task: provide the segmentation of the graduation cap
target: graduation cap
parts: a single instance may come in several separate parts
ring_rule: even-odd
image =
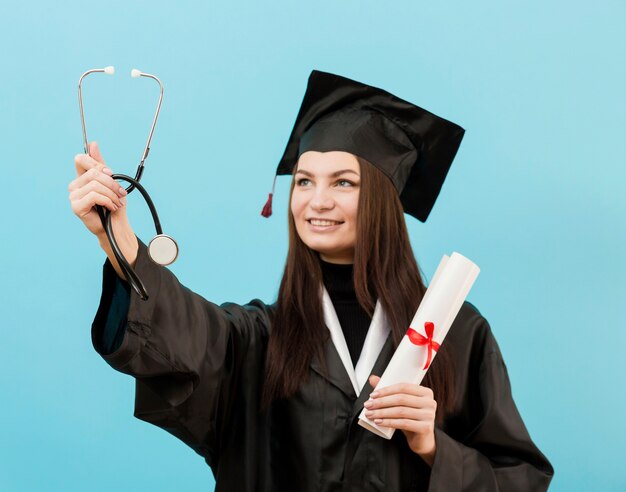
[[[461,127],[380,89],[334,74],[313,70],[309,77],[306,92],[283,156],[279,163],[276,175],[291,174],[301,154],[307,151],[345,151],[365,159],[374,165],[392,181],[398,193],[405,212],[425,222],[439,193],[465,132]],[[275,185],[261,214],[266,217],[271,216],[271,203]]]

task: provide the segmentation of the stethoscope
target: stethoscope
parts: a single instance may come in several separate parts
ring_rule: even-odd
[[[163,86],[161,82],[156,76],[133,69],[130,74],[134,78],[145,77],[153,79],[160,85],[160,95],[148,138],[135,178],[121,174],[114,174],[111,178],[131,183],[126,190],[129,195],[136,188],[142,194],[150,209],[155,226],[157,234],[150,242],[148,246],[149,257],[156,263],[165,266],[173,263],[178,255],[178,245],[173,238],[163,233],[156,209],[150,197],[143,186],[139,183],[144,169],[144,164],[149,154],[151,141],[158,118],[163,97]],[[128,282],[143,300],[147,300],[149,296],[144,285],[133,269],[124,257],[115,239],[112,227],[111,212],[103,206],[95,206],[115,256]],[[88,70],[80,77],[78,85],[78,93],[85,153],[89,154],[89,149],[85,122],[81,83],[88,74],[99,72],[111,75],[115,73],[113,65],[105,68]]]

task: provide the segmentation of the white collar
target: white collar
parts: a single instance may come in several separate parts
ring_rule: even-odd
[[[356,368],[353,366],[350,354],[334,307],[327,290],[323,287],[323,302],[324,320],[330,332],[332,341],[338,353],[353,386],[356,394],[358,396],[369,377],[382,348],[386,341],[390,330],[380,302],[377,301],[373,315]]]

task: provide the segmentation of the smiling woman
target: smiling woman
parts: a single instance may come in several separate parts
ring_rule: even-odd
[[[217,491],[545,491],[553,474],[550,464],[533,443],[514,404],[503,359],[487,321],[467,302],[461,309],[421,387],[408,381],[372,392],[426,292],[408,237],[403,211],[425,222],[434,204],[464,134],[461,128],[385,91],[335,75],[314,71],[277,173],[292,175],[289,216],[289,249],[277,301],[272,306],[255,299],[245,306],[229,303],[217,306],[185,288],[169,270],[153,263],[131,229],[126,216],[126,203],[95,147],[93,155],[76,157],[78,177],[70,186],[74,211],[100,240],[107,254],[101,302],[92,327],[94,347],[111,366],[136,378],[135,416],[171,432],[199,453],[213,469]],[[137,272],[153,294],[146,302],[130,291],[101,230],[95,227],[91,207],[98,203],[113,211],[113,227]],[[365,406],[367,416],[380,425],[400,430],[388,441],[357,425],[358,416]]]
[[[355,156],[346,152],[334,151],[325,153],[309,151],[304,153],[299,159],[294,178],[295,183],[291,198],[291,211],[298,235],[308,247],[318,252],[322,260],[333,263],[352,264],[356,239],[360,176],[359,164]]]

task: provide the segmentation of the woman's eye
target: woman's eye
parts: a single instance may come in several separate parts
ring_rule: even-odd
[[[297,186],[306,186],[310,184],[310,180],[306,178],[301,178],[296,181]]]
[[[350,181],[346,180],[339,180],[337,183],[338,186],[343,187],[347,187],[354,186],[354,183]]]

